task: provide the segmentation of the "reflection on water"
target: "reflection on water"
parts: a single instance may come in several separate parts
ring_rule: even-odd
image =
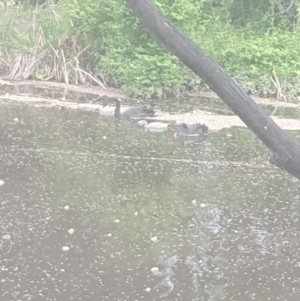
[[[144,132],[127,124],[89,112],[63,111],[14,105],[1,105],[0,116],[1,131],[0,138],[1,145],[0,178],[4,183],[0,188],[1,219],[0,224],[1,235],[0,239],[2,300],[212,300],[284,300],[291,301],[300,299],[300,202],[298,181],[268,165],[268,153],[248,130],[235,129],[213,133],[200,145],[187,145],[181,148],[173,144],[171,131],[160,133]]]

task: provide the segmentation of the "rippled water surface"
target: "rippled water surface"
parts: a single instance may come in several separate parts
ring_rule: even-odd
[[[268,164],[268,152],[248,129],[234,129],[211,133],[207,139],[199,145],[188,144],[183,147],[174,145],[171,130],[163,133],[144,133],[134,126],[108,118],[101,118],[97,113],[1,104],[0,109],[0,185],[0,235],[1,300],[131,300],[177,300],[206,301],[229,300],[239,301],[250,300],[300,300],[300,201],[298,181]],[[290,133],[297,139],[297,133]]]

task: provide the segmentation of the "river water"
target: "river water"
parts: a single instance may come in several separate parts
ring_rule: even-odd
[[[175,145],[172,140],[172,130],[162,133],[146,133],[131,125],[90,112],[31,107],[18,104],[0,104],[0,213],[0,274],[2,301],[11,300],[112,300],[173,300],[207,301],[230,300],[239,301],[300,300],[300,200],[298,180],[268,164],[269,153],[248,129],[236,128],[210,133],[207,139],[200,144]],[[299,141],[299,133],[291,132],[292,136]]]

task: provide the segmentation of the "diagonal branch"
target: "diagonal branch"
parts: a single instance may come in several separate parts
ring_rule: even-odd
[[[153,37],[175,55],[188,67],[205,81],[205,82],[231,109],[257,136],[271,151],[273,155],[270,161],[273,164],[300,179],[300,148],[298,144],[286,135],[272,119],[229,77],[225,71],[206,54],[189,38],[181,31],[174,26],[171,21],[164,17],[160,11],[151,0],[125,0],[128,6]]]

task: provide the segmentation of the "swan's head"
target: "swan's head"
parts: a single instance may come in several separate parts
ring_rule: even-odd
[[[204,124],[202,124],[201,127],[203,133],[206,134],[208,133],[208,127]]]
[[[180,137],[188,132],[188,128],[186,124],[184,123],[183,123],[179,125],[173,136],[174,140],[175,139],[181,138]]]
[[[120,98],[116,98],[115,100],[116,106],[120,106],[121,104],[122,99]]]

